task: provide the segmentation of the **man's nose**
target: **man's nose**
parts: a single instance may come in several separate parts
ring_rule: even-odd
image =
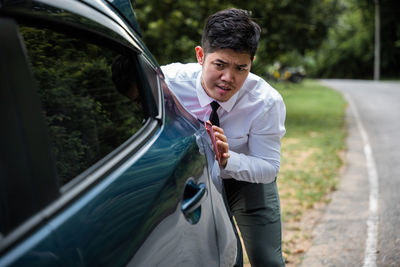
[[[232,82],[232,81],[234,77],[232,71],[233,70],[227,69],[223,72],[221,79],[222,81],[231,82]]]

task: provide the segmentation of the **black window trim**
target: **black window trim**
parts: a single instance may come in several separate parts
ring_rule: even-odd
[[[164,97],[162,87],[160,80],[160,71],[159,67],[154,65],[150,59],[143,54],[141,55],[142,61],[144,63],[140,63],[140,59],[138,64],[146,64],[152,69],[154,70],[154,78],[156,81],[157,85],[157,93],[158,94],[153,97],[157,99],[157,101],[154,99],[153,105],[157,106],[156,110],[154,110],[154,118],[160,121],[160,125],[163,123],[164,119],[164,105],[163,101]],[[153,92],[152,88],[148,83],[147,85],[148,89],[147,91]],[[146,73],[144,75],[147,77]]]
[[[17,139],[24,143],[23,153],[27,153],[30,162],[26,176],[17,176],[18,180],[10,179],[6,179],[11,188],[22,188],[28,195],[21,195],[20,201],[24,203],[27,201],[32,201],[30,197],[37,199],[38,206],[31,206],[31,210],[20,208],[18,204],[13,200],[8,198],[7,204],[8,208],[17,210],[23,214],[23,220],[13,227],[10,232],[6,232],[0,243],[0,252],[3,248],[3,244],[7,242],[8,235],[12,237],[16,227],[31,217],[35,220],[36,216],[35,214],[53,201],[59,196],[57,180],[55,178],[55,174],[54,163],[52,159],[45,124],[42,117],[39,98],[36,94],[34,79],[28,66],[24,47],[21,43],[18,34],[18,27],[14,20],[8,18],[0,17],[2,26],[1,37],[3,41],[0,45],[0,50],[3,52],[0,64],[1,70],[0,77],[10,82],[1,89],[10,91],[11,104],[18,114],[18,131],[22,133],[21,137]],[[5,72],[8,71],[18,73],[18,77]],[[40,182],[35,178],[40,177]],[[6,151],[1,151],[1,153],[6,153]],[[2,113],[0,116],[5,117]]]

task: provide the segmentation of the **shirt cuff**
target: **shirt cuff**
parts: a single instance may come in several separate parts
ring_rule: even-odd
[[[235,172],[239,170],[240,166],[240,155],[237,153],[233,151],[229,150],[230,157],[229,157],[226,165],[224,169],[226,171],[230,171]]]

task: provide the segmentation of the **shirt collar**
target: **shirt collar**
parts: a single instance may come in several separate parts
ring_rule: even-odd
[[[208,96],[203,87],[201,83],[201,79],[202,71],[200,71],[197,77],[196,84],[196,91],[199,102],[202,108],[203,107],[207,105],[209,105],[212,101],[216,101],[214,99]],[[238,92],[232,96],[228,101],[222,102],[217,101],[220,105],[225,111],[230,112],[236,102],[236,101],[238,97]]]

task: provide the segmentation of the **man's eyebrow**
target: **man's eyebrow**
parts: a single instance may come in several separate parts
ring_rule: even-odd
[[[217,59],[213,61],[216,62],[224,64],[228,64],[228,62],[226,62],[220,59]],[[238,67],[244,68],[242,67],[247,67],[250,65],[248,64],[242,64],[238,65],[234,64]]]
[[[228,64],[228,63],[220,59],[217,59],[213,61],[216,62],[224,64]]]

